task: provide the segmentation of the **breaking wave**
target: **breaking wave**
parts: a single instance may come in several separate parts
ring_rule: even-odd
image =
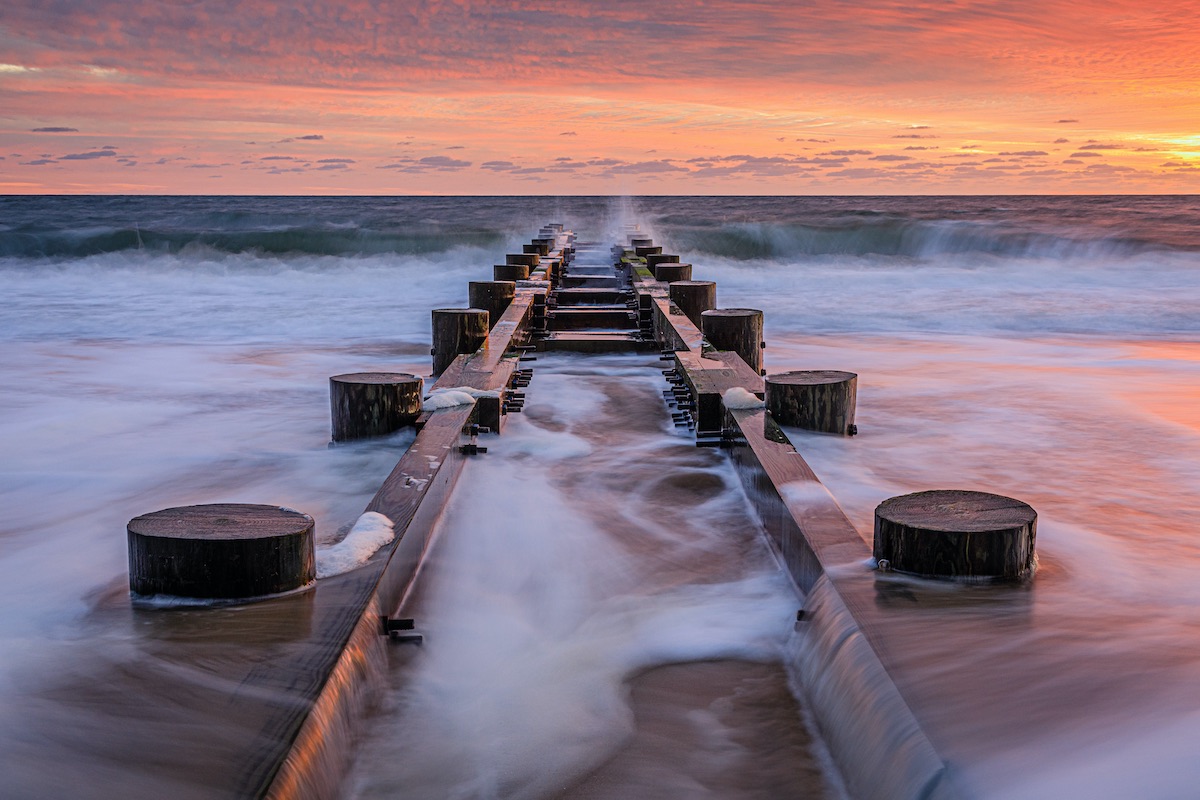
[[[1089,238],[1031,230],[1010,225],[948,220],[920,220],[883,218],[814,225],[791,223],[735,223],[712,228],[678,228],[670,230],[670,240],[680,250],[737,259],[779,259],[809,256],[839,255],[862,256],[875,255],[926,258],[942,255],[977,253],[997,256],[1068,259],[1125,256],[1164,248],[1162,244],[1127,236],[1104,236]]]

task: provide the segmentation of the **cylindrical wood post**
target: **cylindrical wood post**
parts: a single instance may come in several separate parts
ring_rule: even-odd
[[[894,497],[884,501],[876,508],[873,553],[881,568],[922,576],[966,580],[1018,581],[1029,578],[1036,568],[1036,512],[1027,504],[1011,498],[977,491],[937,490]]]
[[[660,246],[638,246],[634,248],[635,250],[635,254],[640,257],[646,257],[650,255],[661,254],[663,248]]]
[[[353,373],[330,377],[330,390],[332,441],[339,442],[389,434],[415,422],[422,410],[423,381],[420,376],[404,373]]]
[[[765,382],[765,394],[766,408],[778,424],[840,435],[851,435],[855,432],[854,421],[856,402],[857,375],[851,372],[835,371],[794,371],[767,376]]]
[[[656,265],[664,263],[680,263],[680,256],[676,254],[667,254],[659,252],[660,253],[652,253],[645,256],[647,267],[653,270]]]
[[[653,272],[656,280],[663,282],[688,281],[692,280],[692,265],[679,263],[660,263],[653,268]]]
[[[512,265],[525,265],[532,268],[538,266],[540,259],[540,255],[536,253],[522,253],[518,254],[506,254],[506,263]]]
[[[643,237],[630,237],[630,247],[634,248],[643,247],[654,247],[653,238]]]
[[[715,309],[701,312],[701,328],[705,339],[717,350],[735,352],[753,369],[761,374],[763,365],[763,311],[754,309],[734,308],[730,309]]]
[[[489,328],[494,326],[511,303],[515,296],[515,282],[509,281],[471,281],[469,285],[469,305],[473,308],[480,308],[489,312]]]
[[[469,308],[432,309],[433,375],[438,376],[461,354],[475,352],[486,340],[489,330],[488,312],[483,309]]]
[[[669,283],[669,298],[697,328],[701,327],[701,313],[716,307],[716,284],[712,281],[692,281],[677,281]]]
[[[493,270],[493,276],[495,281],[511,281],[528,280],[531,268],[527,265],[494,265]]]
[[[301,588],[315,581],[315,561],[313,539],[314,521],[309,515],[276,506],[241,504],[216,504],[171,508],[133,518],[127,526],[130,587],[135,594],[145,597],[157,595],[210,599],[247,599],[273,595]]]

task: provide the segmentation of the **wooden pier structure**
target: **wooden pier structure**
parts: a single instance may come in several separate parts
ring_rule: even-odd
[[[410,635],[415,622],[397,616],[431,547],[436,524],[467,459],[485,450],[488,435],[502,435],[508,415],[521,412],[532,359],[541,351],[657,353],[662,359],[665,397],[676,425],[693,431],[698,445],[725,448],[799,593],[797,673],[803,676],[805,697],[851,796],[865,800],[940,799],[960,796],[948,769],[893,678],[897,666],[890,661],[889,609],[877,601],[871,549],[764,407],[762,314],[752,309],[716,309],[713,283],[692,280],[692,269],[634,228],[622,242],[586,242],[553,223],[494,269],[495,286],[472,287],[473,298],[491,304],[481,329],[476,308],[435,311],[433,354],[439,375],[426,392],[431,398],[452,390],[467,400],[423,412],[415,422],[419,433],[365,509],[391,519],[397,536],[358,569],[318,581],[312,591],[261,603],[267,616],[303,605],[305,622],[295,640],[271,645],[237,642],[245,657],[224,654],[232,665],[224,679],[237,688],[242,728],[258,732],[243,739],[213,744],[212,753],[235,765],[219,788],[229,796],[289,799],[335,797],[349,761],[355,731],[371,700],[372,688],[386,668],[389,641]],[[842,416],[840,432],[853,424]]]

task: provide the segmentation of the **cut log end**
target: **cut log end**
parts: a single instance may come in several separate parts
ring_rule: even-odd
[[[166,509],[134,518],[127,525],[130,584],[131,591],[142,598],[163,595],[186,598],[239,600],[267,597],[303,588],[315,581],[314,522],[308,515],[278,506],[239,504],[210,504]]]
[[[656,265],[652,269],[656,280],[667,283],[692,280],[692,265],[675,262],[664,262]]]
[[[716,283],[711,281],[677,281],[669,283],[669,298],[697,328],[701,328],[701,314],[716,307]]]
[[[701,328],[705,339],[717,350],[736,352],[755,372],[761,373],[763,366],[763,312],[757,309],[737,308],[703,310],[701,317]]]
[[[855,422],[857,375],[851,372],[826,370],[822,371],[796,371],[766,376],[765,384],[767,410],[778,424],[821,432],[848,436],[856,430]]]
[[[1036,512],[1028,504],[1008,497],[982,492],[958,490],[936,490],[894,497],[879,504],[875,513],[874,557],[894,571],[927,577],[989,581],[1020,581],[1031,577],[1036,567]]]
[[[330,377],[331,437],[334,443],[390,434],[416,421],[421,412],[423,381],[420,376],[406,373],[379,372],[375,373],[354,373]]]
[[[431,310],[432,321],[433,363],[432,372],[434,376],[440,375],[459,355],[474,352],[486,341],[489,331],[489,314],[487,310],[475,308],[447,308]]]

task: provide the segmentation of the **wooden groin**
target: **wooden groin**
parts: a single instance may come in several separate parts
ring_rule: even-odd
[[[528,373],[521,364],[536,351],[660,353],[669,383],[666,393],[677,425],[694,430],[697,445],[726,448],[770,539],[804,599],[791,665],[851,795],[857,798],[949,798],[958,796],[944,763],[893,681],[883,614],[875,600],[871,550],[758,399],[763,398],[761,312],[730,315],[740,327],[729,352],[713,350],[703,333],[712,288],[687,293],[686,312],[672,297],[670,277],[693,283],[675,258],[634,229],[619,243],[580,242],[560,225],[548,225],[520,252],[494,268],[497,281],[513,280],[512,297],[498,319],[490,319],[477,347],[454,335],[434,343],[434,357],[445,365],[428,394],[459,390],[467,400],[420,414],[417,436],[365,509],[388,517],[397,536],[358,569],[318,581],[315,588],[300,596],[270,601],[286,616],[290,604],[305,603],[307,626],[287,647],[245,646],[225,675],[243,699],[240,712],[258,733],[239,745],[235,766],[216,789],[226,797],[335,798],[348,764],[356,732],[387,665],[387,643],[419,628],[419,620],[396,619],[430,549],[438,521],[466,460],[485,448],[484,433],[502,433],[507,415],[520,411]],[[469,353],[447,353],[446,347],[473,347]]]

